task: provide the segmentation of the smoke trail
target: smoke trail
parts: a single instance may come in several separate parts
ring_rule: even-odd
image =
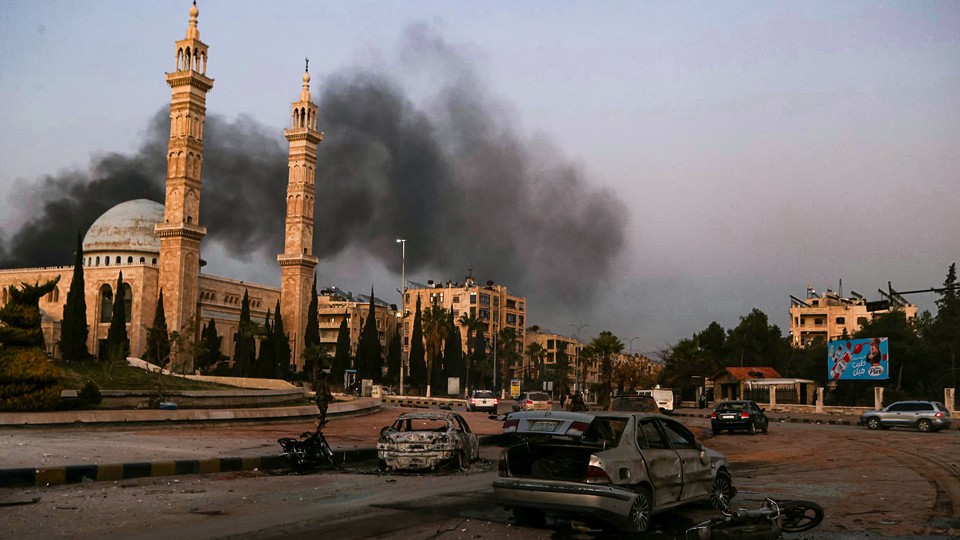
[[[608,272],[625,243],[625,207],[610,193],[590,187],[582,171],[549,146],[522,139],[503,110],[486,92],[468,63],[424,26],[410,28],[403,38],[401,56],[443,81],[428,106],[416,106],[400,83],[381,72],[355,69],[343,70],[322,83],[319,126],[326,134],[319,151],[314,243],[316,255],[339,264],[352,264],[340,256],[350,246],[378,257],[385,267],[400,273],[394,238],[405,237],[415,246],[418,257],[408,260],[408,273],[435,271],[438,279],[460,279],[471,264],[480,280],[493,279],[544,304],[549,300],[584,301]],[[200,222],[208,228],[207,242],[220,242],[232,257],[273,264],[283,245],[284,199],[287,176],[286,147],[278,127],[266,127],[245,116],[232,122],[208,113],[204,141],[203,185]],[[69,231],[84,230],[102,213],[119,202],[144,196],[161,201],[169,121],[166,106],[151,121],[144,144],[134,156],[110,155],[95,159],[89,173],[73,172],[39,180],[32,195],[43,201],[42,212],[13,235],[5,250],[0,245],[0,268],[72,263],[73,237]]]

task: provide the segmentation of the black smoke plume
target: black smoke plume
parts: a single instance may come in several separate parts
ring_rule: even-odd
[[[439,279],[460,280],[471,265],[480,280],[492,279],[545,305],[547,299],[581,303],[606,276],[624,245],[627,210],[612,193],[590,187],[580,169],[548,146],[526,140],[517,133],[502,108],[486,95],[467,63],[421,26],[408,31],[402,51],[405,58],[418,58],[422,68],[447,75],[428,105],[416,106],[398,81],[381,72],[353,69],[337,72],[321,85],[319,128],[324,131],[316,177],[315,252],[321,259],[353,264],[340,255],[349,247],[367,252],[399,274],[396,238],[404,237],[416,248],[417,257],[407,259],[408,277],[434,271]],[[219,242],[233,258],[273,264],[283,245],[284,199],[287,176],[286,144],[280,133],[286,122],[268,128],[244,116],[232,123],[209,113],[205,129],[200,222],[208,228],[207,242]],[[94,159],[89,173],[72,172],[43,178],[33,186],[32,196],[42,200],[42,212],[9,237],[6,249],[0,249],[0,268],[71,264],[74,230],[85,230],[100,214],[121,201],[144,197],[162,201],[169,122],[166,106],[151,121],[144,144],[134,156],[109,155]]]

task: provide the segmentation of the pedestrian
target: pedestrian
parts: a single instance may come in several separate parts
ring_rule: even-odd
[[[565,392],[561,392],[560,399],[560,404],[562,409],[563,409],[566,401],[566,394]]]
[[[317,382],[315,385],[315,401],[319,411],[319,421],[318,430],[321,429],[326,422],[327,411],[330,403],[333,399],[332,393],[330,391],[326,371],[320,371]]]

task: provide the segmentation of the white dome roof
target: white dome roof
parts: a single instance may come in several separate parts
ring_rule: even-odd
[[[90,227],[83,241],[83,253],[128,251],[154,253],[160,253],[160,242],[154,231],[155,226],[163,220],[164,212],[164,204],[145,199],[139,199],[121,203],[113,207],[100,216]]]

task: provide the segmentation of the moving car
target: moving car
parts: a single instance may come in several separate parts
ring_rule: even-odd
[[[674,409],[674,397],[672,389],[655,388],[648,390],[641,390],[637,391],[637,395],[647,395],[652,397],[657,400],[659,407],[662,412],[672,412]]]
[[[870,429],[888,429],[892,427],[906,427],[915,428],[923,432],[939,431],[941,429],[949,429],[951,422],[950,412],[942,403],[933,401],[900,401],[892,404],[880,410],[868,411],[862,414],[857,425],[865,425]]]
[[[542,523],[546,514],[584,518],[606,528],[617,528],[630,532],[647,531],[652,515],[686,504],[708,500],[717,507],[725,507],[736,493],[726,457],[706,448],[679,422],[661,415],[635,412],[608,412],[580,413],[561,411],[533,411],[509,414],[503,424],[503,436],[513,438],[514,443],[501,452],[498,477],[493,484],[496,503],[512,511],[517,522],[536,525]]]
[[[769,428],[769,421],[765,414],[765,410],[753,401],[745,400],[734,400],[719,403],[711,415],[711,426],[714,434],[719,435],[724,430],[730,431],[743,430],[752,435],[759,431],[766,434]]]
[[[492,391],[488,390],[473,390],[467,402],[466,410],[469,412],[478,411],[487,411],[493,414],[497,414],[498,400]]]
[[[420,412],[403,413],[389,426],[383,428],[377,446],[380,468],[384,470],[438,469],[442,466],[449,466],[460,471],[479,458],[479,447],[477,435],[471,431],[466,421],[459,414],[447,411],[424,411]]]
[[[660,412],[659,403],[651,396],[645,395],[643,396],[624,396],[614,397],[611,404],[612,411],[630,411],[656,413]]]
[[[513,405],[513,411],[551,410],[553,405],[550,395],[545,392],[534,391],[522,394]]]

